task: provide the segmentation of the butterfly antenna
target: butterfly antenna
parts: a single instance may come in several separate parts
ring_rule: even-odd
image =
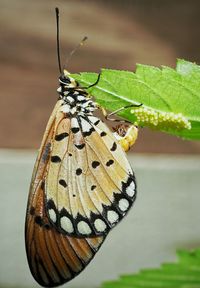
[[[60,51],[60,38],[59,33],[60,35],[59,31],[60,33],[59,29],[60,31],[59,26],[59,10],[56,6],[55,10],[56,14],[56,29],[57,41],[56,39],[57,43],[57,55],[58,63],[60,74],[62,74],[61,66]]]
[[[83,46],[84,43],[88,38],[86,35],[80,42],[70,53],[65,63],[64,67],[66,67],[73,55],[81,46]]]

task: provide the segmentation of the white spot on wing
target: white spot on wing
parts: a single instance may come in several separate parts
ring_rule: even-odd
[[[91,130],[91,126],[90,123],[83,118],[81,116],[80,121],[81,119],[82,131],[85,132],[89,132]]]
[[[88,224],[84,221],[80,221],[77,226],[78,230],[79,233],[85,235],[89,235],[91,233],[91,229]]]
[[[70,109],[70,112],[72,115],[76,113],[77,110],[76,107],[74,107]]]
[[[50,219],[55,223],[56,223],[57,217],[56,218],[56,214],[54,210],[55,209],[49,209],[49,211],[48,211]]]
[[[61,216],[60,224],[62,229],[69,233],[75,232],[74,231],[74,229],[71,221],[68,217],[64,216],[62,218]]]
[[[126,192],[128,196],[133,197],[135,193],[135,185],[134,181],[131,181],[131,182],[127,188],[126,187]]]
[[[71,109],[69,105],[67,104],[66,104],[61,107],[61,111],[65,113],[69,113]]]
[[[67,96],[67,101],[70,101],[68,102],[73,103],[75,101],[73,97],[69,96]]]
[[[105,222],[101,219],[96,219],[94,222],[95,229],[99,232],[104,232],[105,231],[107,226],[106,226]]]
[[[78,101],[82,101],[85,100],[85,96],[79,95],[78,94],[77,98]]]
[[[94,124],[95,122],[99,121],[99,118],[98,118],[94,116],[88,116],[89,120]]]
[[[77,120],[74,116],[74,118],[71,118],[71,127],[74,128],[79,128],[79,125]]]
[[[129,207],[129,203],[127,199],[123,198],[121,200],[120,198],[119,204],[118,204],[121,211],[125,212],[128,208]]]
[[[109,222],[112,224],[116,222],[119,218],[119,216],[115,211],[111,210],[110,209],[107,213],[107,217]]]

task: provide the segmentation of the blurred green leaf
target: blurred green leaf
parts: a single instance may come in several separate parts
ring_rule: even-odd
[[[176,263],[163,264],[160,268],[154,269],[143,270],[137,274],[127,275],[122,275],[118,280],[114,281],[104,282],[101,286],[101,288],[154,288],[158,287],[167,288],[195,288],[200,287],[200,249],[191,252],[187,251],[178,251],[177,254],[178,258],[178,262]]]
[[[100,80],[97,85],[88,89],[89,93],[94,96],[97,102],[103,107],[110,111],[113,111],[121,107],[132,104],[143,104],[141,108],[144,109],[144,117],[146,112],[154,114],[159,119],[158,125],[154,125],[152,118],[146,117],[144,122],[139,118],[136,112],[134,114],[134,109],[126,109],[119,113],[120,116],[134,123],[136,122],[140,125],[169,133],[186,139],[195,140],[200,140],[200,66],[184,60],[178,60],[176,70],[164,66],[160,69],[155,67],[144,65],[137,65],[136,73],[125,71],[102,69]],[[86,73],[74,74],[73,77],[84,87],[93,84],[96,80],[99,74],[84,72]],[[185,126],[178,125],[176,121],[176,117],[183,118],[183,123],[187,122]],[[191,130],[184,127],[189,127],[191,124]],[[165,119],[163,123],[161,119]],[[169,118],[168,122],[165,120]]]

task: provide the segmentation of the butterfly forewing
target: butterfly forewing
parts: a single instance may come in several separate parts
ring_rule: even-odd
[[[54,147],[55,131],[60,132],[60,124],[66,132],[67,131],[68,123],[63,124],[66,118],[63,118],[57,126],[58,117],[60,113],[60,102],[59,100],[55,107],[47,126],[45,134],[34,169],[30,191],[27,212],[25,232],[26,250],[30,269],[37,282],[43,286],[50,287],[57,286],[70,280],[80,273],[90,261],[103,242],[105,236],[100,237],[86,238],[72,237],[64,235],[56,223],[52,224],[47,213],[47,197],[46,188],[48,185],[44,182],[49,180],[48,179],[53,148]],[[69,193],[65,193],[61,194],[61,190],[55,189],[50,198],[55,200],[57,196],[63,208],[65,204],[68,204],[67,199]],[[54,176],[55,177],[59,176],[58,175],[57,171]],[[54,179],[58,187],[57,179]],[[55,208],[57,204],[55,201]]]

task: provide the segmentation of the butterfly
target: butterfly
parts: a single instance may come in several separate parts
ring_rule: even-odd
[[[27,257],[31,273],[37,282],[44,287],[54,287],[71,280],[85,268],[97,252],[111,229],[126,215],[136,198],[136,183],[134,174],[123,149],[114,135],[103,121],[94,114],[99,109],[99,105],[92,99],[88,93],[77,81],[73,79],[68,71],[64,69],[59,78],[59,86],[58,90],[59,97],[48,122],[35,165],[31,182],[27,208],[25,227],[25,240]]]

